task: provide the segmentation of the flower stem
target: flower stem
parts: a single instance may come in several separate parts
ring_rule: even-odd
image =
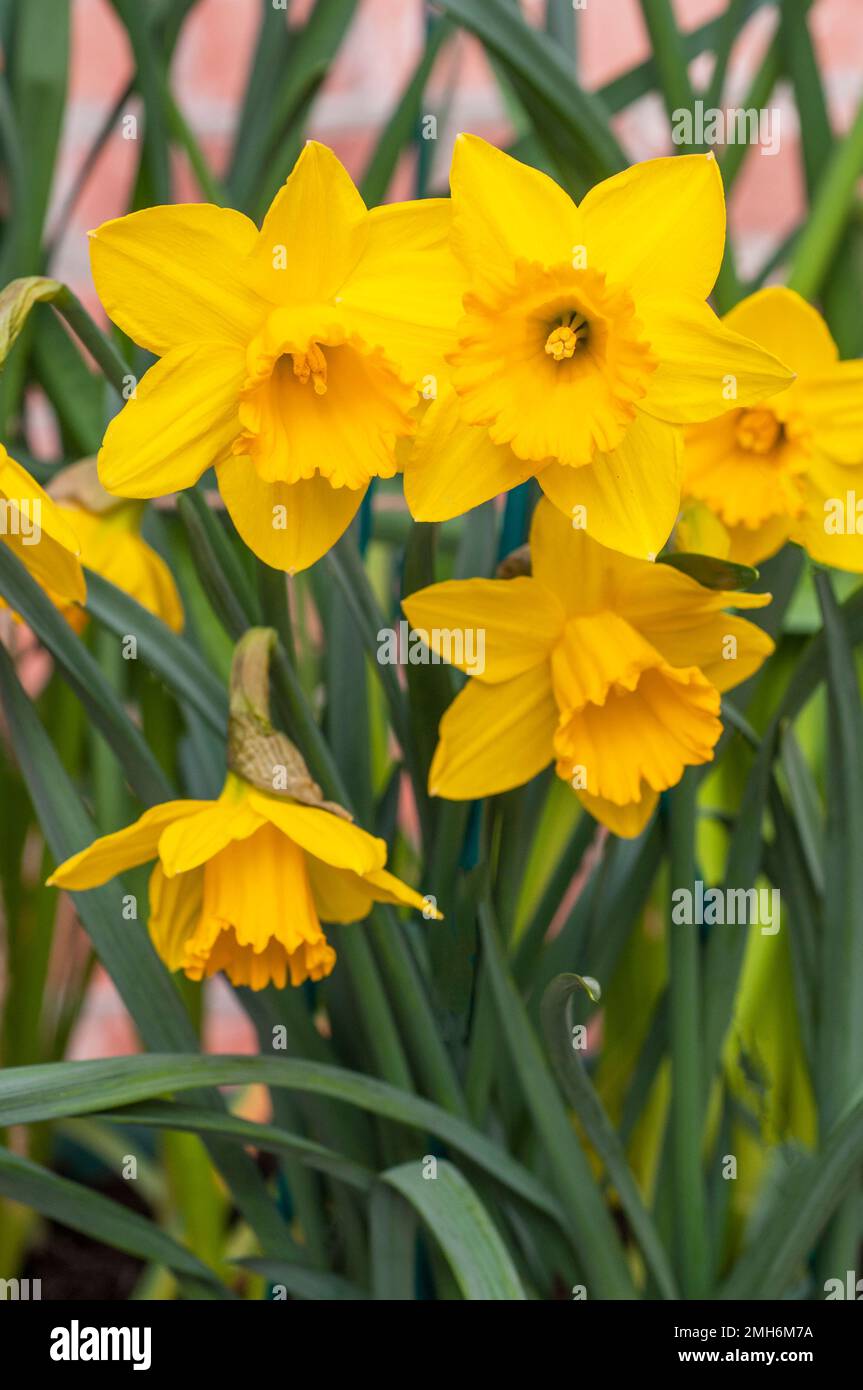
[[[67,286],[63,286],[52,302],[53,307],[65,320],[90,353],[108,381],[121,394],[132,374],[129,367],[110,340],[99,328],[76,296]]]
[[[671,1056],[671,1150],[677,1271],[684,1298],[704,1298],[709,1281],[708,1225],[701,1156],[702,1119],[704,1112],[700,1058],[700,983],[698,927],[694,924],[675,924],[668,918],[669,974],[669,1021]],[[670,881],[672,888],[683,887],[693,891],[695,875],[695,855],[694,842],[697,782],[688,772],[679,785],[668,794],[670,813]]]

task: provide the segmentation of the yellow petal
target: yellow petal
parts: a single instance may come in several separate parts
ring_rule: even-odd
[[[149,884],[149,911],[148,930],[156,951],[169,970],[176,971],[182,967],[186,951],[186,943],[196,929],[201,913],[204,877],[201,871],[179,874],[173,878],[166,877],[161,865],[157,862],[151,874]]]
[[[646,334],[659,365],[648,381],[646,396],[639,407],[659,418],[679,425],[711,419],[728,409],[755,405],[791,384],[793,374],[782,362],[749,340],[729,330],[705,304],[680,297],[663,305],[653,301],[643,315]]]
[[[252,789],[248,794],[248,801],[255,811],[303,849],[336,868],[348,869],[361,875],[384,867],[386,860],[386,843],[353,824],[326,810],[300,804]]]
[[[442,521],[457,516],[520,484],[539,470],[534,463],[517,458],[508,445],[495,445],[484,426],[472,426],[461,420],[459,399],[451,389],[446,388],[424,415],[404,466],[405,497],[412,516],[419,521]]]
[[[831,368],[819,372],[796,383],[794,389],[795,405],[799,407],[807,426],[811,430],[815,448],[842,464],[853,465],[863,463],[863,361],[836,362]]]
[[[429,649],[468,674],[489,683],[505,682],[547,659],[564,625],[564,611],[552,594],[530,577],[517,577],[510,580],[475,579],[463,581],[447,581],[419,590],[401,604],[414,630],[421,634]]]
[[[501,285],[508,279],[514,259],[524,259],[550,266],[563,262],[570,265],[580,236],[577,208],[565,192],[547,175],[518,161],[474,135],[462,134],[456,139],[451,170],[453,206],[452,248],[469,271],[473,286]]]
[[[239,394],[245,374],[244,355],[238,348],[212,342],[176,348],[152,367],[138,385],[137,392],[110,423],[99,456],[99,479],[105,488],[116,495],[143,498],[162,496],[193,485],[207,468],[225,458],[240,429],[238,414]]]
[[[347,924],[362,921],[368,915],[374,902],[414,907],[439,921],[443,915],[429,905],[428,900],[386,870],[374,870],[363,876],[344,870],[335,869],[309,855],[307,862],[310,880],[319,917],[325,922]]]
[[[741,682],[758,669],[774,648],[773,642],[759,627],[722,610],[729,608],[749,609],[762,607],[769,603],[771,595],[709,590],[668,564],[654,564],[623,579],[617,590],[616,602],[618,610],[673,667],[697,666],[717,690],[724,691]]]
[[[728,328],[766,349],[801,377],[829,369],[838,359],[838,349],[822,316],[795,291],[780,285],[762,289],[738,303],[722,320]]]
[[[315,141],[308,140],[285,184],[279,189],[265,217],[253,254],[257,270],[263,273],[268,297],[279,303],[293,302],[308,303],[329,301],[342,286],[362,255],[369,234],[366,207],[344,166],[330,148]]]
[[[87,568],[99,574],[157,616],[175,632],[183,629],[184,617],[181,599],[170,570],[160,555],[142,539],[135,529],[115,523],[115,514],[97,515],[81,508],[61,507],[76,528],[82,544],[82,559]]]
[[[605,548],[592,539],[582,530],[574,527],[564,514],[547,499],[541,499],[534,511],[530,534],[530,550],[533,577],[558,598],[566,613],[577,613],[613,607],[614,569],[630,567],[637,573],[637,563]]]
[[[505,683],[494,685],[471,680],[442,717],[439,741],[428,778],[430,794],[459,801],[498,793],[527,782],[549,764],[553,755],[552,741],[557,719],[548,666],[546,662]]]
[[[40,585],[59,599],[83,603],[86,597],[86,585],[79,558],[81,548],[78,536],[57,504],[19,463],[10,457],[0,444],[0,502],[6,515],[0,538],[17,556]]]
[[[351,322],[366,340],[380,346],[420,387],[428,377],[437,377],[443,371],[443,354],[453,345],[454,327],[462,313],[461,300],[465,285],[464,271],[450,249],[452,206],[449,199],[426,199],[419,201],[377,207],[368,214],[368,237],[363,254],[340,293],[341,302],[350,312]]]
[[[639,304],[642,298],[688,295],[703,301],[714,285],[722,259],[725,237],[725,203],[719,166],[711,153],[653,159],[639,163],[593,187],[580,204],[580,241],[584,244],[588,263],[597,267],[613,282],[628,286]]]
[[[189,872],[213,858],[230,843],[247,839],[264,823],[264,817],[252,806],[250,797],[245,796],[241,799],[223,798],[207,804],[195,814],[174,822],[165,829],[159,839],[158,852],[165,874],[169,877]]]
[[[91,267],[97,291],[108,316],[140,345],[160,356],[181,345],[204,340],[242,345],[254,334],[268,307],[256,292],[245,260],[256,245],[258,233],[254,223],[238,212],[205,204],[152,207],[105,223],[90,234]]]
[[[265,482],[259,478],[251,461],[245,457],[233,456],[217,466],[217,476],[221,495],[239,534],[254,553],[271,567],[293,573],[306,569],[324,555],[347,529],[368,489],[335,488],[320,475],[291,484]]]
[[[604,798],[593,796],[583,790],[577,792],[580,801],[587,811],[598,821],[606,826],[612,833],[621,838],[635,838],[642,832],[655,810],[658,800],[659,794],[651,789],[646,783],[642,783],[643,794],[641,800],[620,806]]]
[[[673,528],[680,504],[682,452],[677,430],[640,412],[619,446],[610,454],[597,453],[590,465],[576,469],[552,462],[537,475],[545,495],[590,537],[604,545],[635,557],[652,558],[662,549]]]
[[[789,516],[772,517],[756,528],[741,526],[727,528],[728,548],[725,557],[733,562],[756,567],[779,551],[796,531],[798,523]],[[706,550],[702,553],[716,553]]]
[[[369,915],[373,902],[373,898],[362,877],[347,870],[337,869],[310,854],[307,857],[307,869],[318,916],[323,923],[350,924],[362,921]]]
[[[731,537],[728,529],[704,503],[694,499],[684,499],[675,535],[675,548],[681,551],[707,555],[722,559],[730,559]]]
[[[811,473],[805,482],[804,494],[805,502],[803,513],[790,523],[790,538],[803,546],[811,557],[820,563],[855,573],[863,573],[863,466],[854,468],[820,457],[812,459]]]
[[[96,840],[87,848],[63,862],[47,881],[49,885],[72,890],[83,890],[100,885],[129,868],[135,867],[156,857],[159,841],[165,827],[178,819],[193,815],[212,804],[206,801],[178,800],[160,804],[149,809],[132,825]]]
[[[371,888],[374,901],[388,903],[398,906],[406,906],[413,907],[422,912],[429,920],[443,920],[443,913],[431,905],[428,899],[404,883],[396,876],[385,870],[377,870],[365,875],[364,882]]]

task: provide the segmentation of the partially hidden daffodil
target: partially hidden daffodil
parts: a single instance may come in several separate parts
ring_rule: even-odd
[[[619,836],[638,835],[651,815],[660,792],[677,784],[686,767],[710,762],[721,731],[719,694],[753,674],[774,647],[761,628],[723,609],[762,607],[770,596],[709,590],[668,564],[638,560],[598,545],[543,498],[535,510],[530,537],[531,574],[506,579],[441,582],[409,596],[403,606],[412,626],[432,650],[475,673],[444,714],[429,777],[430,793],[458,801],[502,792],[527,782],[553,762],[558,776],[570,784],[587,810]],[[482,667],[461,662],[453,634],[461,632],[463,652],[483,650]]]
[[[143,538],[140,530],[144,514],[144,503],[119,501],[104,490],[98,480],[95,460],[84,460],[61,471],[50,483],[50,492],[80,542],[82,563],[90,570],[102,576],[158,617],[175,632],[181,631],[184,623],[182,602],[170,569],[162,558]]]
[[[96,289],[109,316],[135,341],[160,357],[108,428],[99,458],[100,479],[110,493],[143,499],[188,488],[213,464],[223,499],[242,538],[266,564],[291,572],[315,562],[348,527],[373,477],[396,474],[396,442],[413,431],[417,384],[436,374],[459,309],[449,243],[450,200],[431,199],[368,210],[348,174],[329,148],[309,141],[260,227],[236,211],[205,204],[154,207],[108,222],[91,234],[91,260]]]
[[[77,892],[101,885],[127,869],[156,860],[149,882],[149,931],[156,950],[170,970],[181,970],[193,981],[224,971],[233,983],[257,989],[320,979],[332,972],[337,954],[326,938],[321,922],[352,924],[367,916],[374,902],[413,906],[429,918],[441,917],[435,906],[386,870],[387,844],[352,823],[347,811],[323,798],[294,745],[270,727],[267,714],[261,712],[262,671],[274,633],[253,628],[238,645],[232,681],[228,776],[217,800],[177,800],[151,807],[133,825],[98,840],[60,865],[48,883]]]
[[[83,604],[86,598],[86,585],[80,559],[81,547],[76,533],[58,505],[21,465],[11,458],[0,444],[0,541],[14,553],[31,575],[58,605]]]
[[[773,554],[788,540],[799,542],[817,562],[863,573],[863,360],[840,361],[837,347],[821,315],[797,293],[784,287],[767,287],[744,300],[725,317],[724,324],[778,354],[796,371],[796,380],[781,393],[734,410],[687,430],[684,457],[684,513],[678,541],[745,564],[756,564]],[[707,509],[713,521],[706,520],[701,509]]]
[[[639,558],[657,555],[672,530],[679,506],[681,463],[677,426],[711,418],[734,405],[748,406],[787,385],[792,375],[781,360],[720,321],[705,302],[719,271],[726,236],[722,180],[712,154],[648,160],[596,185],[578,206],[553,180],[473,136],[459,136],[452,161],[452,247],[464,276],[463,312],[448,359],[449,377],[423,419],[405,469],[405,495],[416,520],[446,520],[535,475],[547,496],[596,540]]]

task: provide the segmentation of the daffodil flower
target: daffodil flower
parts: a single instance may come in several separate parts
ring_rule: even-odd
[[[329,148],[310,141],[265,216],[261,230],[237,211],[204,204],[153,207],[107,223],[90,235],[95,285],[108,315],[139,344],[159,356],[107,430],[99,461],[100,479],[111,494],[145,499],[190,487],[214,464],[222,497],[242,538],[268,565],[294,572],[316,561],[349,526],[372,477],[396,474],[395,441],[413,432],[417,382],[435,373],[459,308],[448,248],[449,201],[439,199],[367,209],[346,171]]]
[[[0,542],[8,547],[24,565],[30,574],[58,605],[85,603],[86,585],[79,557],[81,548],[78,537],[59,507],[23,467],[10,457],[4,447],[0,444]]]
[[[98,481],[94,460],[83,460],[59,472],[49,486],[60,512],[68,521],[80,543],[82,564],[112,583],[158,617],[175,632],[181,631],[184,623],[183,607],[175,581],[165,561],[143,538],[140,532],[145,507],[139,502],[119,502],[102,488]],[[81,625],[72,614],[67,614],[76,626]],[[74,612],[84,618],[79,609]]]
[[[458,801],[502,792],[527,782],[553,761],[558,775],[570,784],[588,811],[619,835],[632,837],[644,828],[661,791],[677,784],[686,767],[709,762],[721,731],[719,694],[752,675],[774,647],[762,629],[722,609],[762,607],[770,596],[711,591],[669,565],[637,560],[598,545],[543,498],[535,510],[530,536],[531,575],[499,580],[446,581],[412,594],[402,605],[413,627],[423,632],[437,653],[453,652],[452,633],[469,629],[484,632],[485,669],[470,680],[444,715],[429,778],[430,793]]]
[[[723,536],[714,537],[709,553],[722,553],[741,563],[756,564],[772,555],[788,540],[800,543],[816,561],[863,573],[863,361],[840,361],[838,349],[818,311],[790,289],[771,286],[740,302],[725,318],[725,324],[782,357],[797,373],[796,381],[779,394],[687,430],[684,460],[684,493],[688,500],[703,503],[720,523]],[[691,507],[685,524],[703,526]]]
[[[718,274],[726,236],[722,180],[712,154],[648,160],[595,186],[578,207],[547,175],[521,164],[473,135],[457,140],[452,166],[452,246],[465,278],[464,313],[449,355],[451,382],[426,413],[405,470],[405,495],[415,519],[431,521],[451,518],[535,475],[547,496],[598,541],[643,559],[659,552],[672,530],[680,500],[680,447],[675,426],[709,419],[735,406],[747,407],[787,385],[792,375],[777,358],[720,322],[705,302]]]
[[[100,885],[129,868],[157,859],[149,881],[149,929],[155,948],[167,966],[199,981],[223,970],[234,984],[260,989],[272,982],[280,988],[322,978],[332,972],[337,954],[327,941],[320,922],[353,923],[366,917],[375,901],[414,906],[429,916],[441,916],[427,901],[386,870],[386,843],[326,809],[264,792],[230,772],[218,800],[176,800],[150,808],[132,826],[101,838],[59,866],[47,882],[76,892]]]

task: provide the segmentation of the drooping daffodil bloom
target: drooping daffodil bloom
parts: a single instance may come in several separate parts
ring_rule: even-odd
[[[100,886],[129,868],[155,860],[149,883],[149,931],[155,948],[168,968],[200,981],[223,970],[234,984],[258,990],[273,982],[278,988],[328,976],[337,957],[320,923],[354,923],[366,917],[375,901],[413,906],[436,918],[441,915],[422,897],[386,870],[386,843],[329,810],[262,791],[231,772],[218,799],[171,801],[149,809],[131,826],[101,838],[59,866],[48,883],[74,891]]]

